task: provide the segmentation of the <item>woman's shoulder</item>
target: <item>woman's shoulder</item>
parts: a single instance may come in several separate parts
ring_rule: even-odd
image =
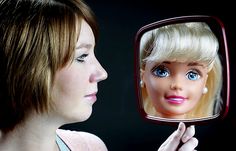
[[[83,150],[90,151],[90,150],[92,151],[96,150],[97,151],[107,151],[107,148],[104,142],[97,136],[93,134],[86,132],[79,131],[65,130],[61,129],[57,129],[56,133],[66,144],[72,151],[77,151],[75,150],[81,151],[85,151]]]

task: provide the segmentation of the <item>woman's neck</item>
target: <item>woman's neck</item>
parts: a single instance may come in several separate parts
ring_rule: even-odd
[[[22,123],[19,125],[12,131],[6,134],[2,134],[0,141],[0,151],[4,150],[11,151],[33,151],[31,150],[38,151],[43,151],[41,150],[50,151],[57,151],[58,149],[56,142],[56,129],[58,129],[63,123],[56,119],[54,115],[54,119],[48,115],[44,114],[40,114],[33,113],[31,116],[26,119],[24,123]]]

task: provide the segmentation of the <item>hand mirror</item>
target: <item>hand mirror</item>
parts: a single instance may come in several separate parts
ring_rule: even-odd
[[[184,16],[166,19],[146,25],[139,29],[135,38],[135,74],[136,92],[138,100],[138,106],[141,114],[145,119],[161,123],[165,122],[170,123],[177,123],[181,121],[187,123],[193,124],[212,121],[224,118],[228,112],[229,102],[229,70],[228,49],[224,25],[222,21],[215,17],[211,16],[202,16]]]

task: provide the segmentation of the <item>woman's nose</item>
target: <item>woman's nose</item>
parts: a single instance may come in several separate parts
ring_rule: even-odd
[[[96,62],[95,70],[90,77],[90,82],[99,82],[103,80],[107,79],[108,75],[106,71],[101,65],[98,61],[97,59]]]

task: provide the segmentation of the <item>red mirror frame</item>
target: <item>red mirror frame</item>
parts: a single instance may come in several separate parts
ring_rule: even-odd
[[[225,118],[228,112],[229,107],[230,95],[230,75],[229,64],[228,49],[226,36],[225,27],[222,21],[218,18],[213,16],[198,15],[194,15],[192,16],[183,16],[170,18],[151,23],[140,28],[136,34],[135,39],[134,45],[135,59],[134,67],[135,69],[135,88],[138,106],[138,108],[143,118],[149,121],[152,121],[161,124],[168,124],[172,125],[173,124],[175,125],[181,121],[186,123],[189,124],[195,124],[206,123],[214,121]],[[140,90],[140,83],[139,85],[140,77],[140,65],[139,61],[140,55],[139,46],[140,40],[143,34],[148,31],[159,27],[171,24],[181,23],[188,22],[205,22],[211,24],[209,25],[215,24],[215,30],[213,27],[213,31],[216,35],[219,40],[220,48],[219,52],[222,56],[223,60],[222,64],[223,66],[223,84],[222,95],[223,103],[224,101],[223,107],[219,115],[213,116],[209,118],[205,118],[189,120],[182,120],[161,118],[152,116],[146,114],[143,107],[142,98]]]

